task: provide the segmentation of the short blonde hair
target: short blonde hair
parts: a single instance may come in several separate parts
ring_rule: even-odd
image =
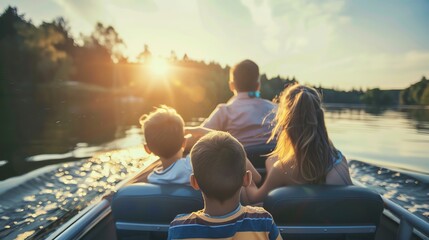
[[[152,112],[141,116],[139,120],[143,131],[147,146],[154,154],[160,157],[167,158],[171,157],[181,149],[184,139],[184,122],[181,116],[173,108],[163,105],[162,105]]]

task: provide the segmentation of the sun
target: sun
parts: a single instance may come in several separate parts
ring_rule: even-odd
[[[165,59],[161,58],[155,58],[151,60],[150,64],[150,68],[151,70],[154,74],[162,76],[167,74],[169,72],[169,68],[170,68],[169,64]]]

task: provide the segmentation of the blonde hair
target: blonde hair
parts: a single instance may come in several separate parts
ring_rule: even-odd
[[[286,164],[292,167],[295,174],[302,177],[303,180],[309,183],[324,183],[328,171],[332,168],[333,162],[333,158],[337,156],[337,151],[330,140],[326,129],[320,94],[313,88],[297,84],[295,84],[285,89],[279,97],[279,106],[274,120],[275,124],[270,140],[277,138],[277,145],[271,155],[277,157],[281,162],[283,166]]]
[[[181,149],[184,141],[184,122],[181,116],[174,109],[164,105],[162,105],[152,112],[141,116],[139,120],[143,131],[147,146],[155,155],[166,158],[172,157],[175,154]]]

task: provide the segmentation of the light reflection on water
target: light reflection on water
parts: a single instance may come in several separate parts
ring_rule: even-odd
[[[429,173],[429,109],[389,109],[373,113],[367,111],[369,109],[330,108],[328,106],[325,116],[329,134],[335,146],[343,152],[348,159],[356,159],[378,164],[382,166],[391,166],[410,170],[418,172]]]
[[[146,154],[141,146],[141,134],[137,128],[132,128],[126,138],[116,140],[110,143],[108,148],[123,149],[99,154],[90,159],[72,163],[62,164],[44,173],[0,194],[0,239],[12,239],[43,238],[62,223],[69,219],[99,196],[108,193],[114,189],[115,185],[131,173],[135,173],[143,167],[145,162],[153,159]],[[429,110],[422,110],[415,113],[408,111],[389,110],[377,113],[369,113],[362,109],[337,109],[329,108],[326,112],[326,121],[329,133],[336,147],[341,150],[348,159],[356,159],[374,163],[380,166],[389,166],[429,173]],[[379,192],[384,196],[398,203],[417,215],[427,220],[429,216],[429,184],[397,172],[384,168],[377,167],[358,161],[350,161],[352,177]]]
[[[416,215],[429,222],[429,183],[421,181],[405,174],[372,165],[358,161],[350,161],[350,171],[353,179],[370,188],[375,190],[385,197],[405,208]]]
[[[88,160],[60,165],[56,170],[47,172],[34,178],[15,188],[10,189],[1,195],[0,206],[0,239],[12,239],[41,238],[87,206],[98,196],[106,194],[114,190],[116,185],[130,174],[138,172],[147,162],[153,160],[154,156],[148,156],[141,146],[137,147],[102,153]]]

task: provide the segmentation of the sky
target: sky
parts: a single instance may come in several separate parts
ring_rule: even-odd
[[[144,44],[148,45],[153,55],[167,57],[173,49],[179,57],[186,53],[192,59],[217,62],[223,65],[232,65],[244,59],[253,59],[260,67],[261,73],[265,73],[270,77],[280,75],[284,77],[295,77],[302,83],[342,89],[379,87],[383,89],[400,89],[418,81],[424,76],[429,77],[429,1],[425,0],[404,1],[400,0],[227,0],[34,0],[1,0],[0,8],[4,10],[9,5],[17,7],[20,13],[37,25],[61,16],[68,21],[73,35],[78,38],[81,33],[89,35],[97,22],[113,26],[126,43],[126,54],[132,59],[142,51]]]

